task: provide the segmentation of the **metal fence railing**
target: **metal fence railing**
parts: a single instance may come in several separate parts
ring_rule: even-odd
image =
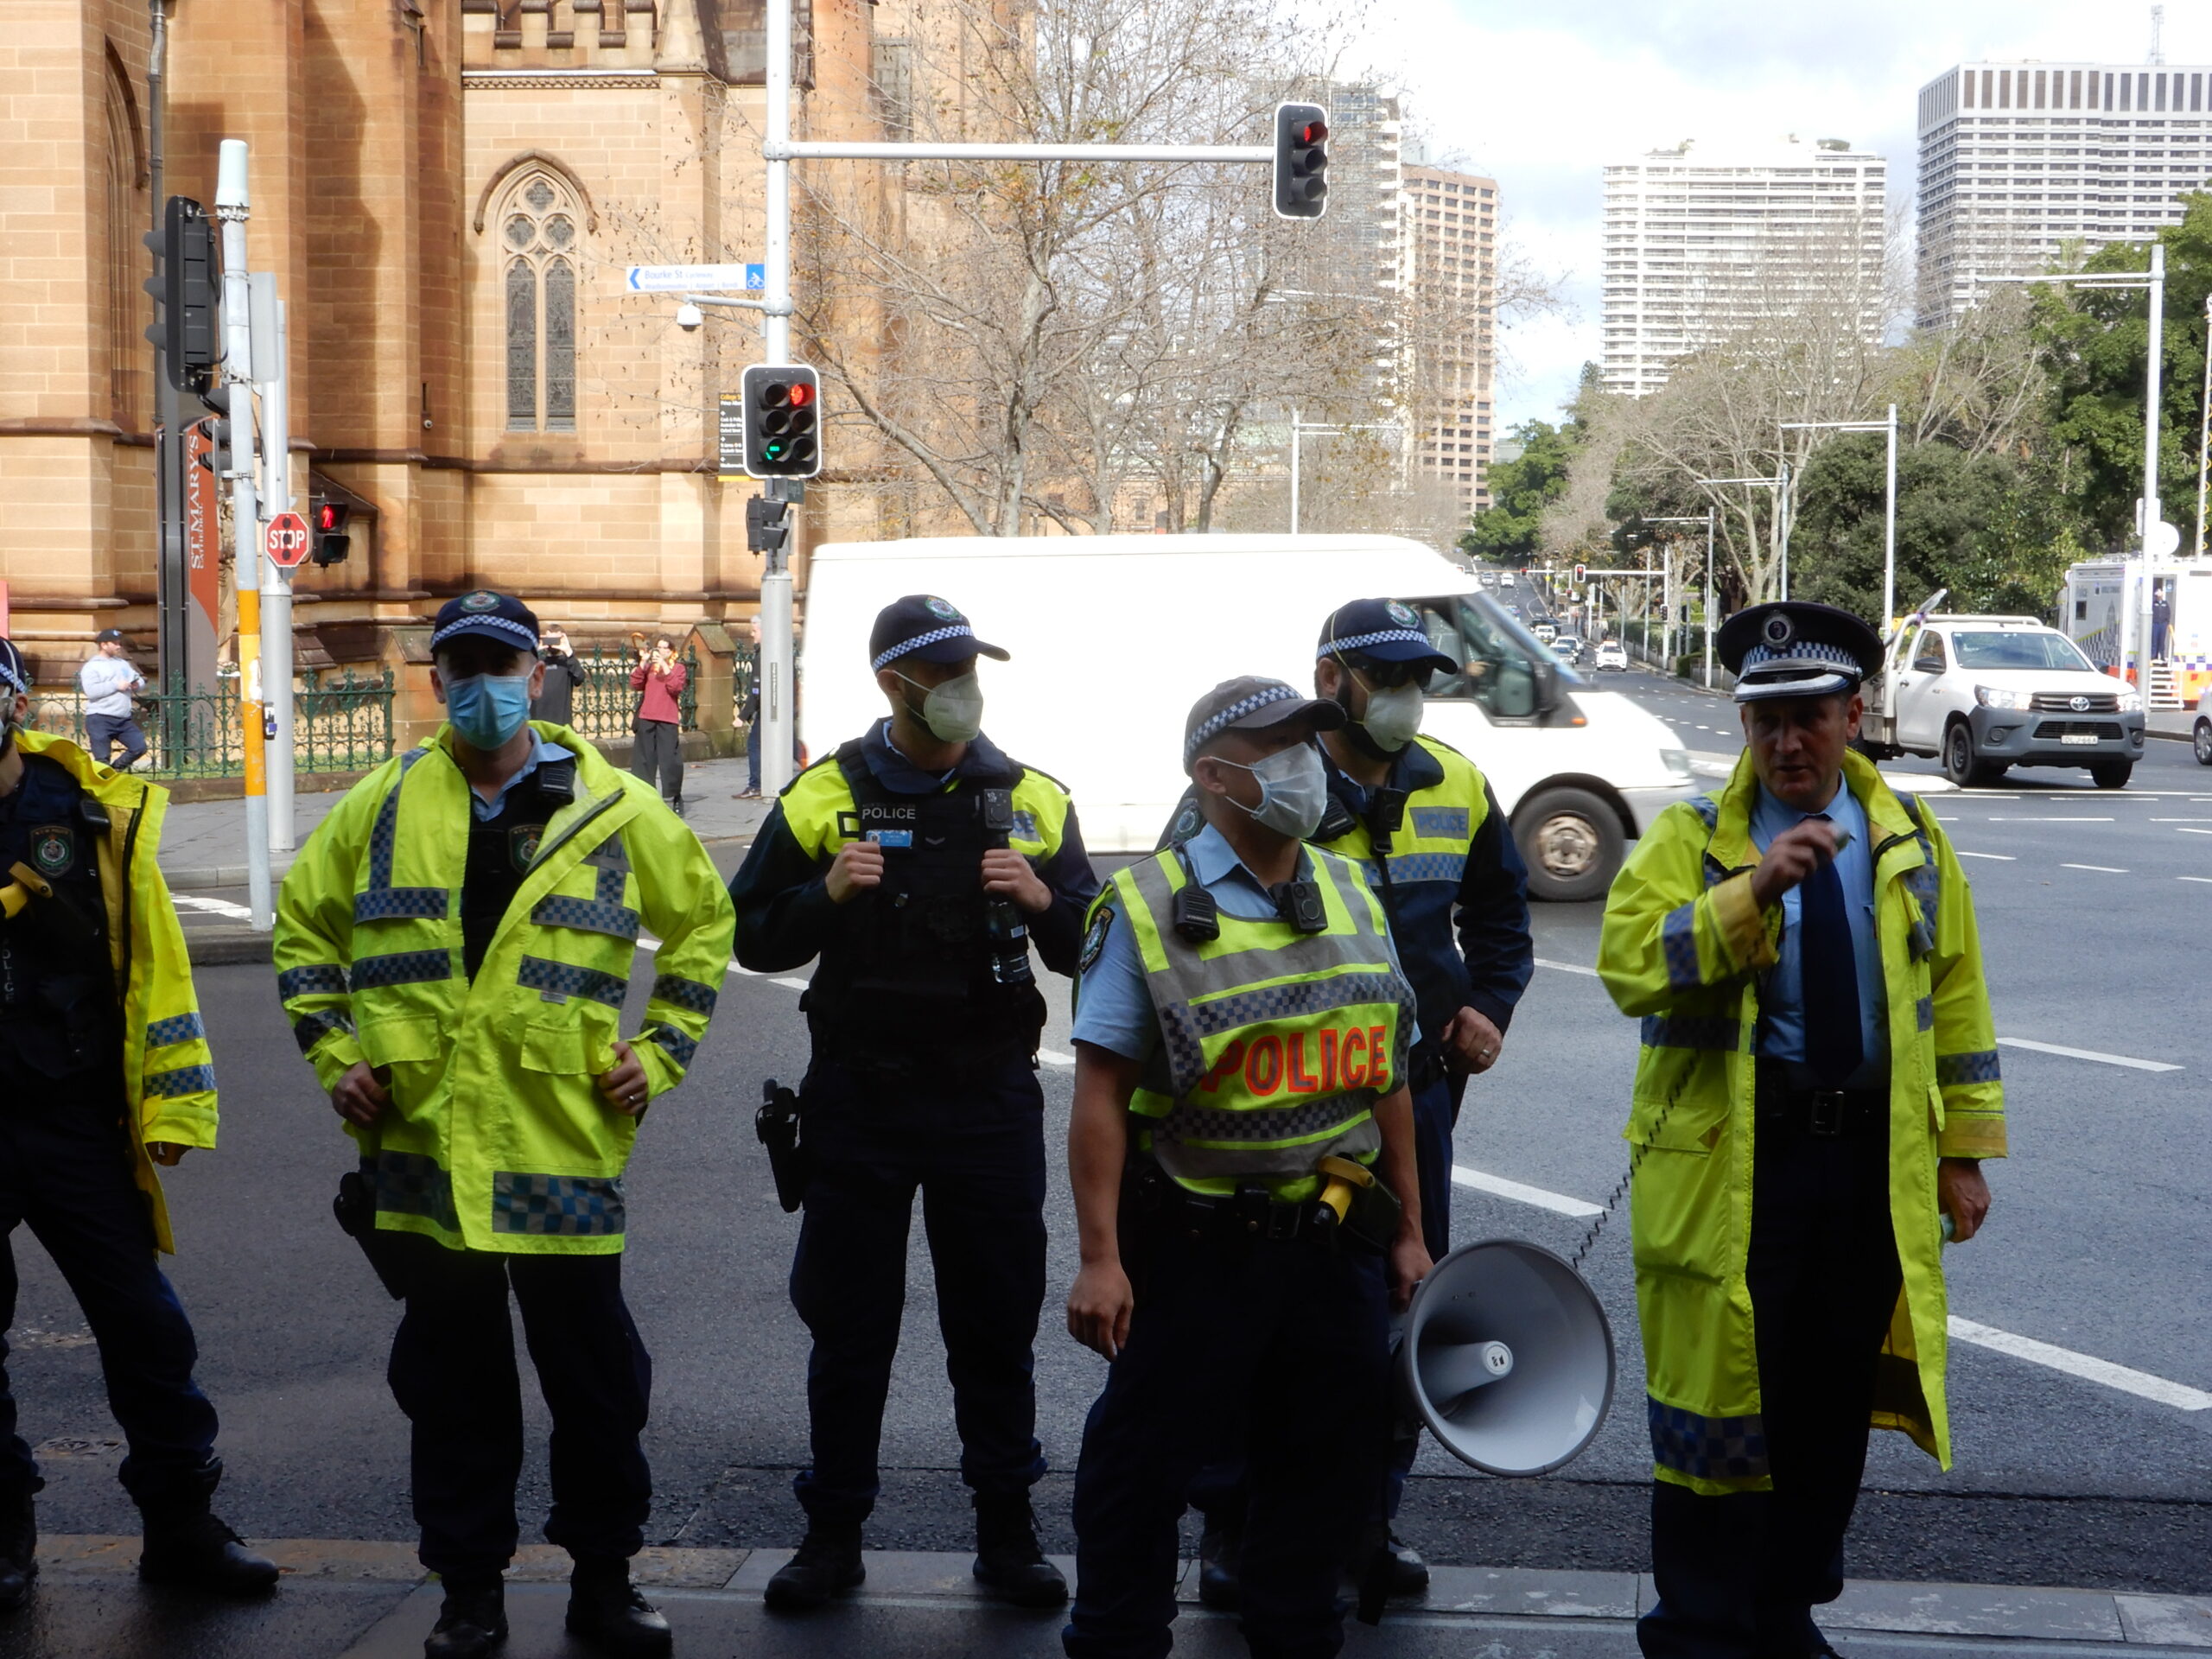
[[[574,690],[571,726],[580,735],[599,743],[630,739],[641,693],[632,687],[630,676],[639,662],[636,652],[609,645],[592,645],[577,650],[576,656],[585,678]],[[679,659],[686,672],[684,687],[678,695],[681,731],[698,729],[697,701],[700,664],[696,645],[687,642]]]
[[[371,677],[346,670],[305,671],[295,691],[295,757],[298,770],[316,772],[365,770],[388,760],[394,752],[395,678],[388,668]],[[162,691],[140,693],[132,710],[148,741],[149,757],[142,769],[168,778],[240,777],[245,770],[243,722],[236,677],[220,677],[213,690],[192,690],[179,675]],[[36,729],[64,735],[89,747],[81,693],[73,688],[67,691],[46,690],[35,695],[29,723]]]

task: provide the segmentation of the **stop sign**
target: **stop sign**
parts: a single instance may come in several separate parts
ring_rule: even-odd
[[[296,567],[306,559],[309,546],[309,531],[304,519],[297,513],[288,511],[276,515],[270,521],[265,535],[265,547],[271,563],[282,568]]]

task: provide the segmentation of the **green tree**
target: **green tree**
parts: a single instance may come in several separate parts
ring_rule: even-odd
[[[1511,564],[1527,563],[1535,557],[1544,512],[1566,493],[1571,464],[1582,444],[1581,423],[1571,418],[1557,428],[1537,419],[1526,422],[1512,429],[1511,436],[1523,447],[1517,460],[1492,464],[1487,474],[1491,505],[1477,510],[1457,543],[1461,552],[1473,558]]]

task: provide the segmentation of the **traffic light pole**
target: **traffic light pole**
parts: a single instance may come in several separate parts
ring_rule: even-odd
[[[266,775],[269,847],[271,854],[293,852],[296,844],[293,608],[292,572],[264,556],[261,563],[264,728],[268,741]],[[275,273],[252,274],[251,322],[255,335],[255,366],[261,394],[263,480],[258,511],[263,520],[290,509],[286,306],[276,297]]]

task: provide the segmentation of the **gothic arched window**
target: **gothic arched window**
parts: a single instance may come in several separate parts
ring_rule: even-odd
[[[563,187],[541,171],[527,175],[508,198],[499,230],[505,270],[507,428],[512,430],[574,431],[575,428],[575,321],[577,216]]]

